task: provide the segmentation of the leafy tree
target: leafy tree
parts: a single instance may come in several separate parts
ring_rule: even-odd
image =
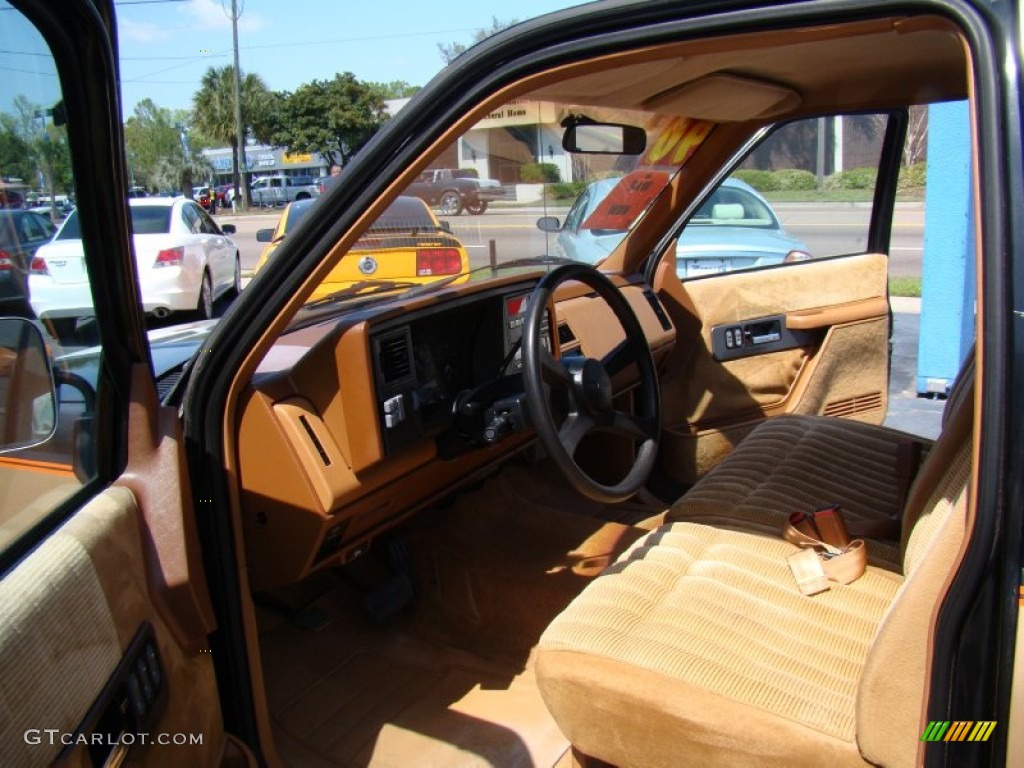
[[[379,84],[362,83],[351,72],[339,73],[331,80],[315,80],[301,86],[294,92],[283,97],[278,129],[272,143],[285,147],[292,153],[316,152],[332,163],[345,164],[378,130],[387,118]]]
[[[386,83],[370,82],[366,84],[378,93],[383,100],[389,100],[407,98],[411,97],[421,90],[421,86],[414,86],[403,80],[397,80]]]
[[[185,162],[185,148],[182,142],[182,127],[188,124],[188,114],[181,111],[173,112],[156,104],[148,98],[141,101],[135,106],[132,116],[126,120],[124,129],[127,157],[132,183],[151,189],[168,190],[177,188],[181,170]],[[194,142],[189,142],[190,153],[195,151]]]
[[[227,65],[219,68],[210,67],[202,77],[199,90],[193,95],[193,124],[213,142],[231,146],[233,174],[236,189],[240,188],[239,153],[235,120],[234,83],[234,66]],[[242,77],[240,87],[243,142],[246,136],[251,135],[258,141],[268,143],[272,140],[276,118],[277,97],[269,91],[261,77],[251,73]],[[244,201],[248,202],[248,192],[245,188],[242,193]]]
[[[9,178],[19,178],[30,186],[35,186],[47,195],[72,192],[73,184],[66,128],[54,124],[52,116],[53,110],[34,103],[23,95],[17,95],[13,102],[15,110],[13,114],[0,114],[0,173]]]
[[[30,145],[19,133],[15,128],[15,120],[10,114],[0,114],[0,178],[16,178],[24,180],[32,180],[35,174],[35,168],[32,159]]]
[[[507,28],[519,23],[519,20],[513,19],[503,22],[492,15],[492,23],[490,27],[477,29],[473,35],[473,40],[470,46],[457,42],[453,42],[446,44],[438,43],[439,52],[446,65],[450,63],[470,47]]]

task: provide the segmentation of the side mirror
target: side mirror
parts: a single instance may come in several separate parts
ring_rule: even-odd
[[[257,230],[256,235],[256,241],[266,243],[272,242],[274,229],[273,231],[273,228],[263,229]]]
[[[538,229],[545,232],[556,233],[561,231],[561,225],[560,221],[557,217],[549,216],[538,218],[537,223]]]
[[[3,317],[0,321],[0,413],[0,453],[23,449],[46,442],[55,434],[57,423],[57,399],[53,373],[42,333],[38,326],[25,318]]]
[[[563,135],[563,147],[568,153],[583,154],[641,155],[646,149],[646,132],[641,127],[623,124],[589,123],[572,124],[567,126]]]
[[[223,233],[227,235],[232,235],[236,234],[237,230],[235,224],[224,224],[219,227]]]

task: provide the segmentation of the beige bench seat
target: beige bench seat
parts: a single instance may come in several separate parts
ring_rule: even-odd
[[[921,459],[931,446],[931,442],[899,431],[853,421],[817,416],[784,416],[762,423],[728,457],[667,511],[666,522],[688,521],[777,535],[792,512],[806,512],[837,503],[853,535],[868,538],[872,564],[898,569],[900,522],[907,493]]]
[[[749,465],[742,446],[668,514],[668,522],[641,539],[554,619],[538,642],[535,671],[544,701],[581,760],[588,756],[619,766],[820,765],[914,765],[917,759],[932,617],[965,534],[973,452],[973,369],[950,404],[942,435],[930,449],[900,513],[891,462],[900,433],[808,417],[775,421],[751,435],[762,462]],[[873,565],[855,582],[812,596],[801,595],[785,559],[798,549],[781,538],[781,523],[793,509],[814,508],[820,499],[839,502],[856,516],[869,519],[880,510],[900,518],[903,530],[884,567]]]

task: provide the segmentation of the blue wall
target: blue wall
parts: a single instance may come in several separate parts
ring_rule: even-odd
[[[929,109],[929,124],[924,245],[922,272],[922,305],[918,355],[917,390],[919,395],[945,395],[973,342],[975,334],[975,280],[973,210],[971,195],[971,150],[968,106],[965,101],[932,105]]]

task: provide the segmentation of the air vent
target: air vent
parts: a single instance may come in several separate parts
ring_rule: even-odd
[[[382,384],[394,384],[408,379],[413,374],[412,361],[410,353],[410,344],[408,328],[377,340],[377,362]]]
[[[825,406],[823,414],[827,416],[844,417],[850,417],[855,415],[882,409],[883,398],[879,391],[830,402]]]
[[[157,395],[161,403],[164,403],[182,378],[184,370],[184,365],[180,365],[163,375],[156,383]]]
[[[573,344],[577,342],[577,339],[573,332],[567,323],[560,323],[558,326],[558,338],[560,346],[565,346]]]

